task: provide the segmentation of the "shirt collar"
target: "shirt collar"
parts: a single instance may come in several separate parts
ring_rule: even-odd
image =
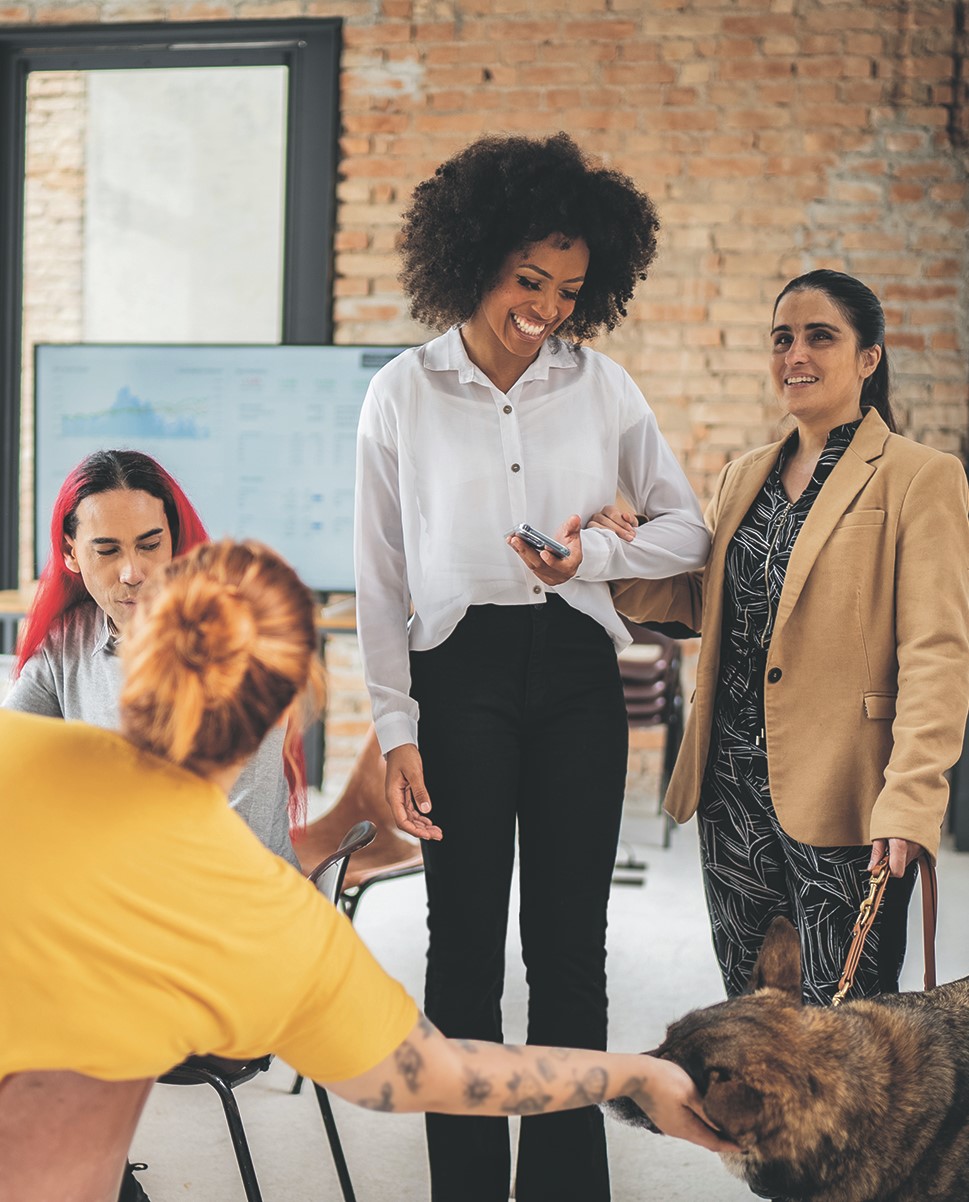
[[[99,619],[97,625],[97,634],[92,651],[92,657],[102,652],[112,655],[116,654],[118,639],[116,635],[112,630],[107,614],[99,608]]]
[[[822,457],[833,451],[837,451],[838,457],[849,446],[863,419],[859,418],[831,429],[828,433]],[[798,447],[798,432],[796,427],[782,444],[776,467],[778,472]]]
[[[466,384],[478,379],[487,380],[469,358],[457,325],[424,345],[423,363],[426,369],[434,371],[457,371],[459,383]],[[550,368],[567,368],[576,366],[575,348],[562,340],[552,336],[543,343],[536,358],[526,369],[518,383],[533,379],[547,380]]]

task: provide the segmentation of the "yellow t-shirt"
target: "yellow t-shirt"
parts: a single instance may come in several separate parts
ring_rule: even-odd
[[[347,922],[297,871],[266,850],[226,802],[225,794],[199,777],[138,750],[117,734],[77,723],[0,710],[0,1077],[23,1070],[68,1069],[106,1080],[158,1076],[193,1052],[242,1059],[275,1052],[307,1077],[326,1082],[354,1077],[377,1064],[400,1044],[418,1019],[417,1007],[402,986],[384,973]]]

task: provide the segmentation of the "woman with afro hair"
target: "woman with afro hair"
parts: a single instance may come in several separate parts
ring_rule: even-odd
[[[398,356],[374,377],[362,411],[358,438],[356,556],[358,631],[378,739],[386,761],[386,797],[399,828],[423,840],[428,902],[427,1015],[451,1037],[500,1041],[506,929],[517,831],[520,874],[520,928],[529,989],[528,1043],[606,1047],[606,912],[624,792],[628,728],[616,654],[630,640],[612,605],[609,581],[625,577],[664,578],[703,565],[709,542],[697,502],[640,391],[623,369],[582,342],[617,326],[655,254],[658,222],[652,202],[625,175],[593,165],[565,133],[547,138],[485,137],[466,147],[417,187],[402,227],[403,283],[414,317],[444,333]],[[590,1105],[567,1114],[536,1113],[522,1121],[516,1177],[518,1202],[600,1202],[610,1197],[605,1141],[595,1081],[581,1081]],[[506,1202],[511,1179],[507,1120],[429,1115],[427,1126],[433,1202]],[[612,531],[580,528],[619,492],[648,520],[628,544]],[[553,534],[569,551],[564,559],[509,534],[521,521]]]

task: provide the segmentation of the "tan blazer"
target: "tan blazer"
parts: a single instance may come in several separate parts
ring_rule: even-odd
[[[890,433],[879,415],[871,409],[821,490],[794,544],[777,612],[764,685],[770,790],[778,819],[791,838],[816,846],[868,844],[874,838],[907,838],[936,856],[949,789],[943,774],[960,756],[969,703],[969,500],[965,471],[958,459]],[[697,808],[709,747],[719,668],[725,558],[729,543],[777,459],[780,441],[741,457],[724,468],[705,518],[714,538],[705,571],[660,581],[623,581],[614,586],[616,609],[636,621],[681,622],[703,633],[694,702],[665,804],[677,822],[686,822]]]

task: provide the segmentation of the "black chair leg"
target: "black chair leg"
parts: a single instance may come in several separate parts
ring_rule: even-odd
[[[198,1074],[216,1090],[222,1103],[239,1170],[248,1202],[262,1202],[262,1197],[257,1181],[238,1105],[231,1088],[215,1074],[199,1068]]]
[[[328,1095],[322,1087],[314,1083],[315,1092],[329,1143],[334,1163],[345,1202],[356,1202],[355,1196]]]

